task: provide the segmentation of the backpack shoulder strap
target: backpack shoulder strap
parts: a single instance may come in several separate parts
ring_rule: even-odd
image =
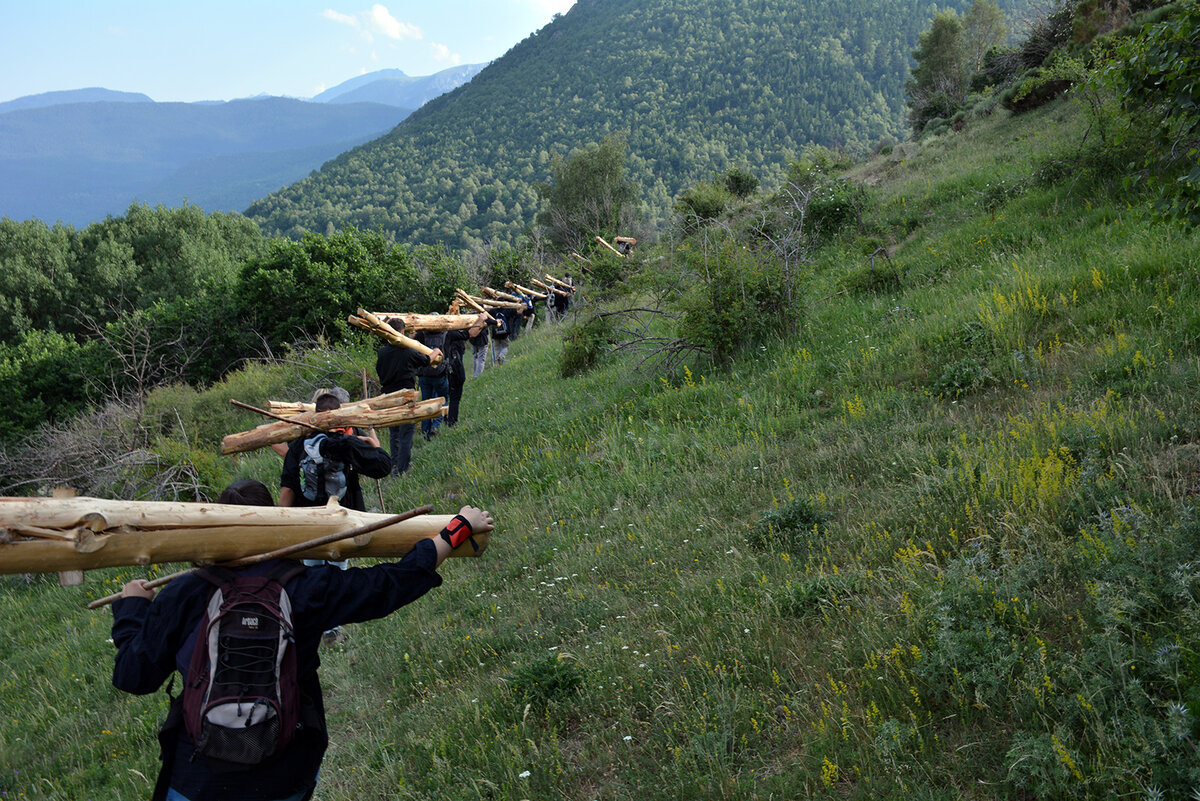
[[[218,588],[225,584],[232,582],[237,577],[230,569],[216,565],[209,565],[198,569],[195,574]]]
[[[293,578],[306,570],[306,565],[296,560],[285,559],[280,561],[267,576],[277,582],[282,586]]]

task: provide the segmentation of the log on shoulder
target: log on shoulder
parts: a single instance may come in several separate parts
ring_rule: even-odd
[[[536,279],[532,279],[534,284],[548,291],[563,297],[570,297],[570,293],[555,287],[550,286]]]
[[[479,291],[488,298],[495,300],[503,300],[520,303],[522,299],[509,293],[502,292],[485,286],[481,286]]]
[[[404,331],[436,331],[467,330],[479,323],[479,314],[448,314],[442,315],[395,312],[374,312],[374,316],[386,319],[396,317],[404,320]]]
[[[170,502],[131,502],[82,497],[70,499],[1,497],[0,508],[0,574],[43,573],[186,561],[208,564],[253,556],[390,517],[346,509],[334,503],[323,507],[262,507]],[[333,543],[299,554],[295,557],[338,560],[353,557],[400,558],[422,539],[436,535],[454,515],[422,515],[359,537]],[[486,548],[489,534],[476,535],[479,553],[467,542],[451,553],[452,557],[475,556]],[[68,539],[28,538],[23,532],[29,529],[60,532]]]
[[[399,392],[376,397],[367,403],[318,413],[301,413],[291,418],[306,425],[280,421],[266,424],[251,430],[228,435],[222,441],[220,451],[223,455],[243,452],[279,443],[292,441],[311,432],[311,426],[325,430],[354,426],[361,428],[383,428],[412,423],[447,415],[448,407],[444,398],[434,398],[424,401],[413,402]]]
[[[525,287],[510,281],[506,281],[505,286],[507,288],[514,289],[524,294],[539,300],[545,300],[547,295]]]

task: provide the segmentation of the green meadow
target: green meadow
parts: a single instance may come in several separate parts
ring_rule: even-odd
[[[1200,236],[1155,215],[1148,197],[1105,176],[1080,145],[1088,120],[1065,100],[1016,117],[1002,111],[846,167],[842,174],[867,186],[860,226],[828,241],[798,268],[793,324],[766,338],[738,330],[727,362],[694,356],[672,370],[629,353],[601,356],[595,368],[562,378],[563,334],[599,311],[639,307],[678,267],[689,241],[666,238],[640,249],[616,291],[587,284],[564,326],[541,323],[511,346],[508,363],[467,381],[459,426],[414,447],[414,470],[382,484],[389,512],[428,503],[447,513],[468,502],[491,510],[498,526],[483,557],[446,562],[443,587],[386,619],[350,627],[346,643],[321,652],[331,740],[316,799],[972,799],[1200,797],[1200,281]],[[0,797],[79,801],[146,797],[157,773],[157,732],[166,696],[130,697],[111,688],[110,614],[83,606],[143,572],[131,568],[90,572],[83,588],[60,588],[52,575],[0,579]],[[305,395],[331,375],[352,388],[376,345],[363,337],[344,353],[253,366],[204,391],[172,387],[151,394],[147,413],[175,413],[197,451],[257,422],[227,404]],[[278,489],[278,457],[262,452],[229,460],[209,456],[209,475],[259,478]]]

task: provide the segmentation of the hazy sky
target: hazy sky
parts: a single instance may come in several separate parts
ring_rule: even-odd
[[[157,101],[227,100],[261,93],[307,98],[359,74],[395,67],[412,76],[427,75],[457,65],[491,61],[571,7],[575,0],[387,0],[373,4],[366,0],[143,0],[0,0],[0,102],[42,92],[93,87],[144,93]]]

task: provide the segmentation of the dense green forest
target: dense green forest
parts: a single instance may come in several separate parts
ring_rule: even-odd
[[[348,639],[320,652],[332,743],[322,768],[316,801],[370,798],[614,801],[850,799],[1186,799],[1200,796],[1200,116],[1200,0],[1132,4],[1084,0],[1055,8],[1014,49],[995,90],[980,93],[956,18],[924,29],[907,107],[913,139],[857,160],[819,145],[802,150],[775,181],[739,164],[685,186],[674,199],[671,220],[624,259],[595,248],[569,318],[539,325],[512,345],[507,361],[467,380],[459,425],[416,447],[412,472],[381,483],[386,508],[486,506],[499,524],[484,555],[444,563],[445,585],[389,618],[348,627]],[[272,451],[218,457],[220,437],[261,422],[228,400],[300,399],[335,383],[358,395],[378,342],[341,323],[356,304],[438,304],[461,282],[529,277],[564,264],[540,239],[568,242],[571,224],[610,235],[632,207],[632,149],[617,135],[575,152],[548,172],[546,232],[472,260],[441,246],[395,246],[378,230],[264,239],[241,217],[138,208],[98,229],[3,224],[4,266],[23,265],[8,311],[22,352],[4,351],[4,389],[33,380],[37,341],[61,338],[82,350],[108,341],[110,363],[172,341],[145,328],[163,319],[209,341],[184,351],[215,359],[226,336],[243,337],[240,366],[138,387],[138,368],[78,416],[19,431],[0,447],[0,487],[39,494],[64,484],[111,498],[210,498],[229,480],[251,476],[277,488],[281,461]],[[83,588],[59,587],[54,576],[0,576],[7,635],[0,641],[0,796],[54,799],[145,797],[154,780],[165,695],[124,695],[111,688],[110,616],[83,607],[132,579],[174,570],[161,565],[91,571]],[[113,310],[76,328],[72,308],[43,315],[29,296]],[[191,258],[206,267],[194,280],[178,271]]]
[[[580,0],[570,11],[513,48],[464,86],[426,105],[387,136],[339,156],[310,177],[253,204],[246,212],[270,233],[331,232],[347,222],[367,231],[381,229],[401,242],[440,243],[455,249],[479,248],[486,243],[509,242],[529,228],[539,207],[538,185],[549,178],[555,160],[616,132],[628,141],[631,177],[642,190],[651,225],[666,221],[673,197],[684,187],[738,164],[752,165],[765,180],[780,178],[788,162],[810,144],[861,151],[902,137],[906,126],[904,88],[913,49],[936,8],[966,10],[969,1],[890,0],[868,3],[778,0]],[[1013,0],[999,4],[1010,12],[1028,4]]]

